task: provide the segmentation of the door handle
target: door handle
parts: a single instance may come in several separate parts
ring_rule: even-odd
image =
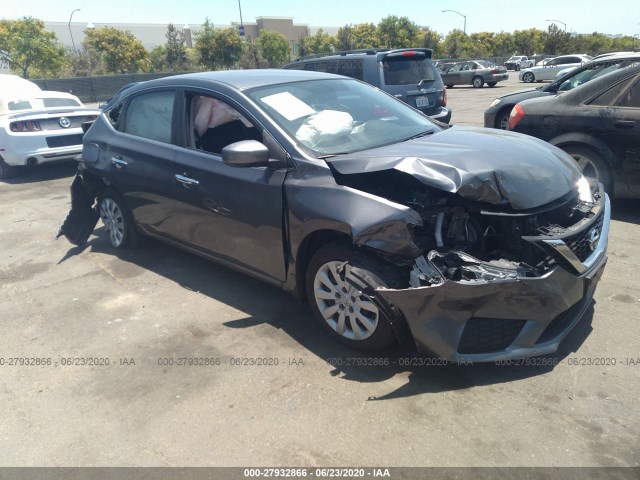
[[[631,120],[619,120],[615,122],[615,126],[621,128],[633,128],[635,125],[635,121]]]
[[[115,156],[111,157],[111,162],[118,168],[122,168],[127,165],[128,165],[128,162],[125,161],[118,155],[119,156]]]
[[[175,179],[182,184],[185,188],[189,188],[192,186],[198,185],[199,181],[188,177],[184,175],[175,174]]]

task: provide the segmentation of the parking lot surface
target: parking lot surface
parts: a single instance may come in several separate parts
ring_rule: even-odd
[[[372,358],[339,346],[316,324],[307,308],[285,293],[236,272],[149,239],[141,248],[119,253],[110,247],[102,228],[97,228],[84,249],[54,237],[69,208],[69,188],[75,164],[58,164],[31,170],[10,181],[0,181],[0,395],[3,412],[0,424],[0,466],[639,466],[640,331],[638,327],[640,264],[640,201],[614,201],[608,264],[589,313],[562,344],[558,354],[512,365],[433,365],[431,360],[406,358],[396,348]],[[455,87],[448,92],[453,124],[482,126],[482,113],[496,95],[524,87],[511,71],[509,80],[493,88]]]

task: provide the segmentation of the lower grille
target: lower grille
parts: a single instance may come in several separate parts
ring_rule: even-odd
[[[66,135],[50,137],[46,137],[47,146],[51,148],[63,147],[67,146],[82,145],[83,134],[74,134],[72,135]]]
[[[554,318],[549,324],[538,339],[536,343],[538,345],[554,339],[564,331],[570,324],[573,320],[574,314],[582,307],[582,302],[579,302]]]
[[[519,334],[527,321],[525,320],[487,318],[473,317],[467,322],[458,347],[458,353],[463,354],[475,354],[497,352],[505,349],[510,346]]]

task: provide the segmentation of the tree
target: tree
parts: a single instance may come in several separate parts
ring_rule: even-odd
[[[570,35],[563,31],[553,22],[543,34],[543,46],[545,54],[556,55],[560,55],[564,53],[570,53],[568,46]]]
[[[64,66],[66,53],[54,34],[45,30],[43,21],[29,17],[23,17],[17,20],[0,20],[0,64],[8,65],[11,70],[20,72],[23,77],[27,78],[35,74],[41,76],[58,75]]]
[[[514,49],[517,54],[530,56],[543,51],[546,53],[550,53],[545,48],[545,43],[543,38],[544,32],[538,29],[532,28],[525,30],[515,30],[512,36]]]
[[[455,59],[458,58],[468,58],[472,57],[475,50],[475,47],[469,36],[459,29],[453,29],[445,38],[443,44],[443,52],[446,57]]]
[[[167,48],[163,45],[158,45],[149,53],[150,69],[151,72],[162,72],[168,69],[167,60]]]
[[[165,45],[166,53],[166,62],[167,66],[170,71],[183,71],[188,61],[183,31],[178,31],[171,22],[168,26],[166,35],[167,41]]]
[[[238,62],[243,52],[243,42],[235,28],[218,29],[214,29],[213,25],[207,17],[201,31],[197,34],[195,48],[199,55],[200,63],[209,70],[213,70],[229,68]]]
[[[304,56],[312,54],[330,53],[336,50],[335,46],[336,42],[335,38],[323,31],[323,29],[319,29],[313,36],[304,37],[300,39],[300,55]]]
[[[377,31],[380,42],[383,46],[391,48],[407,48],[415,46],[418,39],[419,27],[407,17],[400,17],[393,15],[389,15],[379,22]]]
[[[356,41],[354,29],[352,25],[347,24],[339,29],[336,35],[336,45],[338,50],[342,51],[346,51],[356,49]]]
[[[376,25],[372,23],[361,23],[363,24],[358,24],[353,27],[353,33],[355,41],[354,48],[356,49],[377,48],[381,45]]]
[[[238,63],[240,69],[252,69],[267,68],[267,61],[263,57],[261,49],[255,40],[249,40],[245,42],[243,52]]]
[[[132,73],[140,71],[147,71],[150,66],[147,52],[142,44],[134,35],[127,31],[123,31],[112,27],[105,26],[100,28],[87,30],[85,32],[85,39],[83,44],[86,49],[91,49],[99,54],[104,64],[107,73],[117,74],[124,73]]]
[[[282,34],[278,32],[265,30],[256,38],[256,42],[260,49],[261,54],[269,68],[280,67],[290,60],[290,51],[291,51],[288,39]]]
[[[441,55],[441,35],[434,31],[429,28],[423,28],[418,34],[419,44],[426,48],[433,50],[434,57]]]

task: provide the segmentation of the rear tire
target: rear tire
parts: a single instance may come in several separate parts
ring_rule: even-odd
[[[132,214],[124,201],[120,195],[112,189],[107,189],[101,197],[99,210],[100,216],[107,231],[109,241],[113,248],[119,249],[136,247],[138,241],[138,234],[135,228]]]
[[[369,352],[382,350],[393,342],[395,337],[389,318],[364,291],[369,291],[381,286],[386,287],[390,282],[385,282],[381,277],[380,268],[376,268],[375,262],[359,252],[353,247],[343,242],[336,242],[328,245],[318,250],[310,260],[306,273],[306,293],[313,315],[334,339],[352,348]]]
[[[578,167],[585,177],[594,191],[598,182],[602,183],[606,192],[611,196],[613,193],[613,184],[611,170],[607,162],[596,152],[590,148],[579,145],[569,145],[560,147],[577,161]]]
[[[4,161],[2,157],[0,157],[0,179],[8,179],[16,176],[18,172],[18,171],[17,167],[9,165]]]
[[[474,88],[481,88],[483,87],[484,81],[482,77],[478,76],[477,76],[472,79],[472,84]]]
[[[487,82],[487,85],[492,88],[496,86],[497,82]]]
[[[447,85],[448,90],[449,89],[451,89],[455,86],[453,85]]]

